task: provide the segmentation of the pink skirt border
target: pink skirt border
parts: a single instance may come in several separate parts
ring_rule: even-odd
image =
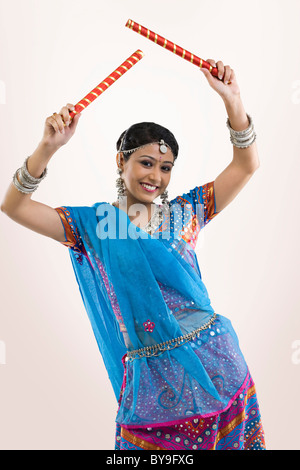
[[[124,428],[128,429],[145,428],[149,428],[149,427],[153,428],[158,427],[171,426],[182,423],[183,421],[192,420],[198,418],[204,418],[202,419],[208,418],[212,416],[216,416],[222,413],[227,411],[240,393],[244,388],[248,380],[250,375],[248,370],[245,380],[242,385],[229,401],[225,408],[217,412],[213,412],[201,415],[188,416],[188,417],[173,421],[160,423],[156,423],[144,425],[128,425],[117,423]]]

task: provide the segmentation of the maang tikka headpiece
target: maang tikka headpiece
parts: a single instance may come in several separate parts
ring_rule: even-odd
[[[167,151],[168,146],[172,152],[172,150],[171,148],[167,143],[166,144],[162,138],[160,141],[148,143],[132,149],[126,150],[122,150],[123,144],[126,135],[126,131],[121,141],[121,143],[118,151],[126,154],[128,153],[132,153],[137,150],[144,147],[149,146],[147,145],[159,144],[160,148],[160,152],[164,154],[167,152]]]

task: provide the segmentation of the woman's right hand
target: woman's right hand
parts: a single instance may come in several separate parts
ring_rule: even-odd
[[[81,113],[75,115],[71,121],[69,113],[75,110],[75,106],[69,103],[61,109],[59,114],[55,113],[51,116],[47,117],[45,122],[44,133],[42,140],[42,142],[50,148],[56,150],[67,143],[74,134],[80,118]]]

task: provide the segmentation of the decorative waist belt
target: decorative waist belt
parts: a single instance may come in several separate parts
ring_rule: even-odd
[[[190,333],[179,337],[174,338],[165,342],[160,343],[135,350],[127,351],[127,355],[124,361],[132,361],[135,359],[139,358],[157,356],[161,354],[166,351],[171,350],[199,337],[201,332],[202,331],[208,328],[213,324],[218,314],[214,313],[211,319],[200,327],[194,330]]]

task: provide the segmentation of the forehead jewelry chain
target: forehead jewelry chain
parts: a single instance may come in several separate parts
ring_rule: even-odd
[[[124,139],[126,132],[123,137],[120,145],[119,152],[125,153],[132,153],[137,150],[145,147],[149,145],[159,144],[160,148],[160,152],[164,154],[167,153],[168,147],[172,150],[170,146],[162,139],[161,140],[157,142],[153,142],[149,143],[143,145],[132,149],[126,150],[122,150]]]

